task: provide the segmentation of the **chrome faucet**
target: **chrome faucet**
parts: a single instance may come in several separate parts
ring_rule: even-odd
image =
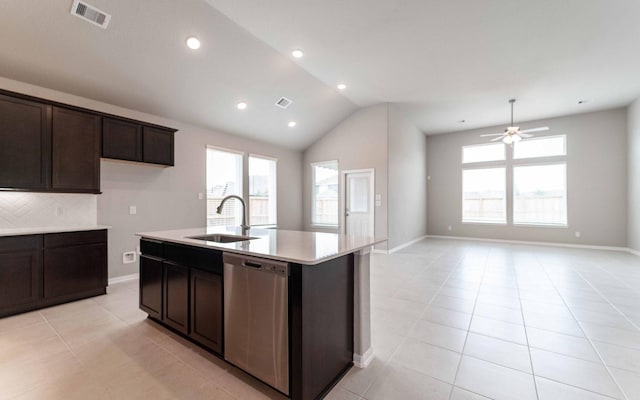
[[[225,197],[224,197],[221,202],[219,206],[217,208],[217,214],[221,214],[224,203],[229,199],[232,198],[238,199],[241,202],[242,206],[242,223],[241,225],[243,234],[251,228],[247,225],[247,218],[246,206],[245,202],[242,197],[235,195],[229,195]]]

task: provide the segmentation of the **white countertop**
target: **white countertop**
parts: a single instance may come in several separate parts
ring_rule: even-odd
[[[0,228],[0,237],[7,236],[16,236],[38,234],[52,233],[69,232],[82,231],[97,230],[108,229],[112,227],[104,225],[83,225],[81,226],[73,226],[51,227],[40,227],[18,228]]]
[[[314,265],[347,254],[355,252],[387,240],[379,238],[359,236],[350,236],[341,234],[273,229],[261,229],[253,228],[243,235],[240,227],[210,227],[206,228],[199,228],[137,233],[137,235],[145,238],[225,251],[309,265]],[[218,233],[232,235],[256,237],[255,239],[230,243],[221,243],[188,238],[194,236],[198,236]]]

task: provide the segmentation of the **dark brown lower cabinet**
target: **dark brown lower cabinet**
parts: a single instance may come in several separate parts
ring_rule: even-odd
[[[96,232],[63,233],[45,236],[44,259],[44,298],[48,299],[77,297],[82,294],[104,294],[107,281],[107,260],[106,231]]]
[[[321,398],[332,388],[342,375],[351,368],[353,360],[353,330],[354,262],[353,253],[315,265],[291,264],[290,288],[291,342],[291,398],[305,400]]]
[[[106,293],[107,279],[107,230],[102,230],[4,237],[0,237],[0,317],[41,308],[70,301]]]
[[[160,320],[162,316],[163,266],[162,259],[151,256],[143,255],[140,258],[140,276],[139,281],[140,307],[143,311],[147,312],[150,317]]]
[[[140,258],[140,308],[152,318],[191,339],[204,347],[221,354],[223,350],[223,317],[222,258],[220,251],[196,248],[146,239],[141,239],[140,247],[143,254]]]
[[[223,284],[221,275],[211,272],[195,269],[191,269],[191,276],[190,300],[191,304],[190,317],[191,321],[190,328],[190,337],[216,352],[222,353],[223,333]]]
[[[23,306],[39,301],[42,296],[42,280],[41,275],[42,265],[41,261],[42,235],[31,235],[27,236],[7,237],[0,238],[0,316]]]
[[[163,302],[163,322],[174,329],[184,334],[188,334],[189,324],[189,268],[172,262],[164,261],[164,279]]]

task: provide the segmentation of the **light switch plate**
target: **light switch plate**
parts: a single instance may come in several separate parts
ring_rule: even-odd
[[[137,212],[137,207],[135,206],[130,206],[129,209],[129,214],[131,215],[135,215]]]

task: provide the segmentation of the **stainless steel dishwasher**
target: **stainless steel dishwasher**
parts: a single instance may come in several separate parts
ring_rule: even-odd
[[[288,263],[229,253],[224,253],[224,354],[226,360],[285,394],[289,395],[289,353],[288,322]]]

